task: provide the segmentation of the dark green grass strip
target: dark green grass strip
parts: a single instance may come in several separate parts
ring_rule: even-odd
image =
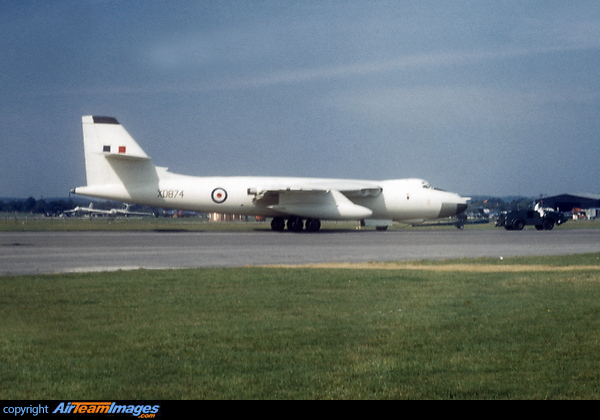
[[[158,271],[144,271],[0,278],[0,399],[453,399],[597,399],[600,395],[600,275],[599,271],[494,273],[438,272],[423,270],[347,270],[325,269],[238,268]],[[597,265],[600,253],[576,257],[580,265]],[[541,261],[550,265],[552,257]]]

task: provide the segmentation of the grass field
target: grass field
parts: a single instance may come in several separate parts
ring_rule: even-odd
[[[14,277],[0,277],[0,399],[525,399],[599,399],[600,388],[600,253],[577,256],[398,263],[355,267],[270,267],[144,271]]]

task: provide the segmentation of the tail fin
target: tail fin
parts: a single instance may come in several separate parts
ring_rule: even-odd
[[[132,197],[136,191],[153,188],[157,185],[158,178],[156,173],[156,169],[150,158],[115,118],[98,116],[82,116],[87,187],[78,187],[74,192],[82,194],[119,200],[125,200]]]

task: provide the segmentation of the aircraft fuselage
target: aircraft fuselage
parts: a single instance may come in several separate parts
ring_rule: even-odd
[[[354,220],[373,221],[372,226],[389,225],[393,221],[416,224],[429,220],[453,216],[466,211],[468,199],[453,193],[433,188],[425,181],[415,178],[377,181],[315,178],[266,177],[198,177],[171,173],[166,168],[155,166],[150,158],[113,117],[83,117],[83,124],[87,185],[74,189],[75,193],[96,197],[149,206],[199,212],[212,212],[273,217],[273,230],[281,230],[286,218],[290,230],[302,230],[305,220],[307,230],[315,231],[319,229],[321,220]]]

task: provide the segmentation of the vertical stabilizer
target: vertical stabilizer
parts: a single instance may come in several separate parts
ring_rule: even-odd
[[[83,116],[82,120],[86,173],[87,187],[78,187],[75,192],[89,195],[100,196],[93,191],[112,191],[109,197],[103,193],[103,197],[117,199],[132,196],[135,191],[143,190],[156,187],[158,180],[155,167],[150,158],[116,119],[112,117],[94,116]]]

